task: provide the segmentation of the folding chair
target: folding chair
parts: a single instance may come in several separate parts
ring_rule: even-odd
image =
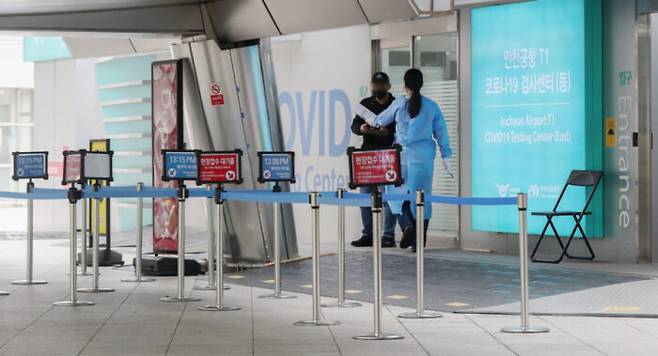
[[[595,193],[603,174],[601,171],[579,170],[572,170],[565,185],[562,190],[552,211],[546,212],[532,212],[531,215],[538,216],[545,216],[547,220],[540,237],[531,255],[532,262],[551,263],[560,263],[565,256],[570,259],[593,260],[595,256],[585,233],[581,225],[582,219],[586,216],[592,214],[587,209]],[[558,210],[560,202],[569,186],[576,186],[580,187],[591,188],[585,204],[581,211],[562,211]],[[560,247],[562,252],[558,259],[552,260],[545,260],[534,258],[537,251],[545,236],[549,226],[550,226]],[[562,242],[553,221],[554,217],[569,217],[573,217],[575,225],[566,244]],[[579,231],[584,242],[589,252],[589,256],[573,256],[568,253],[569,247],[577,231]]]

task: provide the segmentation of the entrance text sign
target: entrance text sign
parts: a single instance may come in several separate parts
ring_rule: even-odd
[[[64,162],[63,160],[63,174],[62,185],[79,183],[83,183],[81,175],[82,169],[82,156],[83,154],[81,150],[69,151],[63,151]]]
[[[294,152],[290,151],[285,151],[283,152],[259,152],[257,153],[259,160],[259,173],[258,182],[262,183],[269,182],[286,182],[295,183],[295,177]]]
[[[26,179],[48,179],[48,152],[42,151],[36,152],[13,152],[13,173],[12,178],[13,180]]]
[[[347,152],[348,154],[350,167],[350,181],[349,186],[352,190],[357,187],[377,185],[400,185],[404,182],[401,176],[400,146],[388,149],[357,149],[350,147]]]
[[[162,181],[176,181],[197,180],[197,162],[196,151],[192,150],[162,150],[163,160],[163,172]]]
[[[239,184],[242,182],[241,171],[241,161],[242,151],[238,149],[233,151],[197,152],[198,171],[197,178],[197,184],[221,184],[228,183]]]

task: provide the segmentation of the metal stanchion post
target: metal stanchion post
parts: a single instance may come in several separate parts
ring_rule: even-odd
[[[214,223],[214,205],[213,198],[209,197],[207,200],[208,231],[208,255],[207,259],[208,263],[207,272],[207,285],[194,287],[195,290],[215,290],[216,286],[215,269],[215,253],[216,239]],[[213,186],[209,183],[206,188],[209,192],[213,190]],[[228,286],[224,286],[225,291],[231,288]]]
[[[56,306],[87,306],[94,305],[96,302],[86,301],[79,301],[77,298],[77,276],[76,269],[77,241],[76,206],[77,202],[81,197],[81,192],[72,186],[68,191],[68,199],[70,204],[69,223],[70,227],[69,246],[69,254],[70,300],[68,300],[52,303]]]
[[[381,222],[382,200],[382,194],[375,187],[371,196],[371,205],[373,225],[373,264],[374,286],[374,330],[372,334],[354,336],[353,339],[366,340],[384,340],[403,339],[402,335],[383,333],[381,329],[382,305],[382,283],[381,238]]]
[[[416,245],[417,253],[416,260],[417,288],[416,295],[417,303],[415,312],[403,313],[397,316],[401,318],[419,319],[434,318],[439,318],[443,316],[437,313],[427,312],[424,309],[424,247],[425,241],[424,218],[425,202],[424,197],[424,193],[421,189],[416,192]]]
[[[528,269],[527,262],[528,258],[527,243],[527,196],[524,192],[517,195],[519,218],[519,240],[520,272],[521,294],[520,309],[521,325],[516,327],[507,327],[500,330],[505,333],[542,333],[551,331],[548,328],[539,326],[529,326],[529,313],[528,309],[529,299],[529,294],[528,290],[529,286]]]
[[[143,222],[143,198],[138,196],[136,207],[136,223],[137,227],[136,236],[136,244],[135,267],[135,277],[131,278],[123,279],[122,282],[151,282],[155,281],[155,278],[145,277],[142,276],[142,266]],[[140,193],[143,189],[143,183],[139,182],[141,183],[137,183],[136,191]]]
[[[94,202],[93,214],[94,218],[93,235],[92,260],[92,287],[88,288],[79,288],[77,292],[90,293],[95,293],[114,292],[114,288],[103,288],[99,287],[99,251],[100,231],[99,227],[100,223],[100,205],[101,199],[95,197]],[[100,184],[94,184],[94,190],[97,191],[100,189]]]
[[[338,260],[338,286],[337,301],[334,303],[328,303],[321,305],[324,307],[359,307],[362,305],[357,302],[345,301],[345,222],[345,205],[339,205],[338,208],[338,244],[337,248]],[[345,191],[342,189],[338,189],[336,198],[343,199]]]
[[[82,276],[87,275],[92,275],[87,270],[87,236],[88,238],[87,229],[87,199],[81,199],[81,244],[82,248],[80,252],[80,272],[77,274]]]
[[[273,241],[274,267],[275,274],[274,283],[274,293],[272,293],[260,296],[260,298],[268,298],[287,299],[296,298],[296,295],[287,294],[283,294],[281,290],[281,251],[280,247],[281,239],[280,232],[281,228],[280,224],[281,216],[280,203],[274,201],[273,205],[274,213],[274,237]],[[274,187],[274,192],[281,192],[278,182]]]
[[[336,325],[341,322],[335,321],[329,321],[321,319],[320,310],[320,256],[319,217],[319,206],[318,202],[319,192],[312,192],[310,195],[310,203],[312,211],[312,270],[313,274],[312,281],[312,320],[300,321],[295,323],[295,325],[302,326],[311,326]]]
[[[34,212],[33,207],[33,199],[27,199],[27,233],[26,242],[27,246],[26,265],[26,280],[21,280],[13,281],[12,284],[17,285],[28,285],[45,284],[48,282],[41,280],[33,280],[33,216]],[[35,184],[30,180],[27,185],[27,192],[31,194]],[[0,295],[7,295],[7,292],[0,292]]]
[[[186,187],[182,183],[179,189],[178,204],[178,244],[177,248],[178,252],[178,275],[177,296],[173,297],[168,296],[160,298],[162,302],[190,302],[199,301],[201,298],[189,297],[184,297],[185,287],[185,200],[188,195]]]
[[[222,188],[221,185],[216,188],[215,195],[215,201],[217,205],[217,212],[215,225],[217,229],[215,235],[217,237],[215,254],[217,259],[216,268],[217,266],[215,286],[217,286],[216,291],[216,301],[215,305],[209,305],[197,308],[200,310],[205,311],[233,311],[240,310],[240,307],[226,306],[223,302],[223,294],[224,288],[222,288],[224,284],[223,281],[223,207]]]

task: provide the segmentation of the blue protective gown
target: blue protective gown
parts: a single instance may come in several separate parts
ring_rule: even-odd
[[[447,128],[443,115],[437,103],[426,97],[422,96],[421,110],[415,118],[410,118],[407,108],[408,99],[404,96],[395,100],[386,110],[381,113],[369,124],[375,127],[387,126],[395,120],[396,126],[395,143],[402,145],[401,160],[401,166],[404,183],[401,187],[387,186],[387,193],[399,193],[403,194],[416,192],[419,188],[428,194],[432,194],[432,186],[434,170],[434,163],[437,143],[440,148],[442,158],[449,158],[452,154],[449,142]],[[403,202],[396,202],[390,201],[389,205],[393,213],[401,215]],[[424,219],[430,219],[432,212],[431,204],[426,204]],[[414,215],[416,209],[411,209]]]

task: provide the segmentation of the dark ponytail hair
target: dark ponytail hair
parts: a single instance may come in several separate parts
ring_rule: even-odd
[[[409,114],[411,118],[416,117],[419,113],[421,109],[421,97],[420,90],[423,85],[423,75],[421,71],[412,67],[411,69],[407,70],[404,76],[404,83],[406,88],[412,91],[412,94],[408,101],[407,108]]]

